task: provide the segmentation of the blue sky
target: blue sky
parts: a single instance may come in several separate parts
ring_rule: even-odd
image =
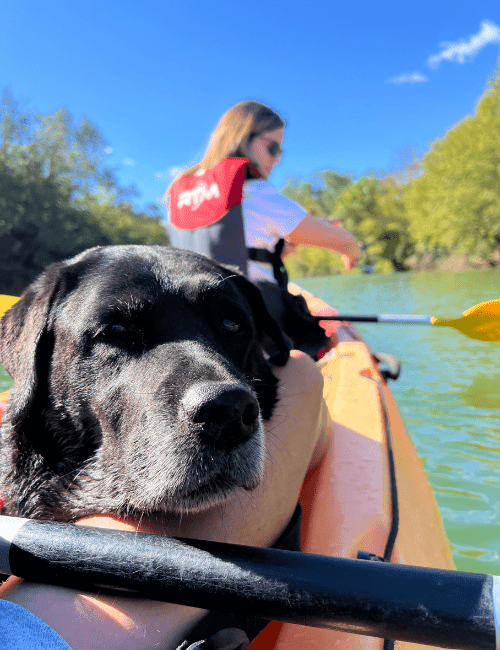
[[[159,200],[171,179],[171,171],[194,162],[202,154],[211,131],[224,111],[241,100],[255,99],[273,106],[287,121],[282,162],[273,172],[272,181],[279,187],[290,177],[305,176],[326,167],[358,176],[371,170],[393,171],[413,146],[420,156],[436,138],[472,111],[497,67],[500,42],[500,1],[426,1],[417,3],[353,1],[349,3],[325,2],[299,3],[277,0],[267,3],[236,3],[232,0],[193,1],[65,0],[0,0],[0,89],[8,88],[22,105],[47,113],[64,106],[77,118],[85,116],[98,126],[109,143],[109,164],[115,167],[121,184],[135,183],[140,191],[139,206]]]

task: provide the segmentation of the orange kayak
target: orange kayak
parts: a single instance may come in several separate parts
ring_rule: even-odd
[[[304,484],[300,499],[304,512],[301,536],[303,552],[355,559],[360,551],[380,558],[389,551],[392,562],[417,566],[447,569],[454,569],[451,551],[432,490],[390,390],[381,374],[376,359],[354,328],[323,320],[322,325],[337,344],[318,362],[324,378],[324,394],[333,422],[333,432],[330,448],[320,464]],[[251,650],[334,650],[383,650],[384,639],[349,634],[345,632],[273,622],[251,643]],[[330,315],[335,313],[330,306],[301,290],[312,312],[317,315]],[[425,650],[431,646],[398,641],[397,650]],[[395,540],[390,539],[395,532],[393,524],[395,518],[399,520]],[[394,469],[395,481],[391,481],[391,464]],[[394,516],[394,500],[398,505],[398,513]],[[300,289],[291,285],[292,293]],[[396,496],[392,493],[395,482]]]

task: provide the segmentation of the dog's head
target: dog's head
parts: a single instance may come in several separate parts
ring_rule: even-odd
[[[91,249],[74,258],[47,268],[0,321],[0,361],[15,381],[2,425],[2,451],[0,463],[0,493],[6,501],[6,514],[65,520],[96,512],[126,512],[197,511],[219,502],[239,488],[253,489],[261,479],[263,451],[262,419],[269,419],[276,399],[276,381],[269,362],[284,365],[289,351],[278,326],[266,310],[259,290],[242,276],[198,254],[166,247],[120,246]],[[261,341],[271,336],[278,350],[271,360],[264,354]]]

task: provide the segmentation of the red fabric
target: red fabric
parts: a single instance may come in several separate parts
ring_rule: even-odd
[[[182,175],[178,180],[174,182],[170,190],[169,221],[176,227],[183,230],[192,230],[211,225],[219,220],[230,210],[242,202],[243,190],[243,185],[247,177],[247,170],[256,177],[260,176],[257,170],[244,158],[226,158],[212,169],[206,171],[201,175]]]

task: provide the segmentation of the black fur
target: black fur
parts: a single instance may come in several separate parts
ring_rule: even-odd
[[[238,488],[253,489],[261,480],[263,452],[263,419],[269,419],[276,401],[277,382],[261,345],[265,335],[273,339],[278,350],[271,362],[285,364],[289,350],[278,327],[265,308],[260,292],[240,274],[195,253],[159,246],[118,246],[91,249],[72,259],[48,267],[0,321],[0,361],[15,380],[3,422],[0,461],[0,494],[5,500],[4,514],[69,521],[91,513],[195,512],[223,500]]]
[[[262,293],[267,309],[288,337],[293,348],[303,351],[316,359],[318,354],[331,340],[326,336],[325,331],[319,324],[317,318],[312,315],[303,296],[291,294],[274,283],[259,280],[256,284]]]

